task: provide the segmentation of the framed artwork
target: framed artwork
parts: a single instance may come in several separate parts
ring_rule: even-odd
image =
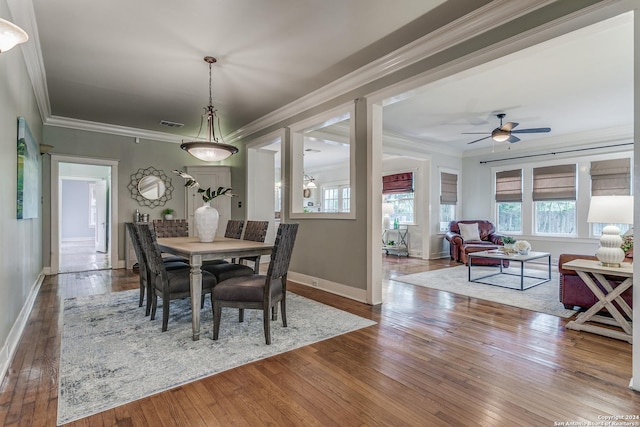
[[[38,214],[39,190],[39,148],[31,133],[24,117],[18,117],[17,161],[17,219],[24,219],[37,218]]]

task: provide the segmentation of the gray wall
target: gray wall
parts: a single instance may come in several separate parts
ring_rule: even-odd
[[[3,153],[0,157],[0,242],[0,342],[3,346],[0,350],[0,368],[6,358],[6,344],[11,330],[27,300],[30,291],[37,282],[43,266],[42,259],[42,223],[43,213],[40,207],[37,218],[20,220],[16,219],[17,174],[17,116],[24,116],[36,143],[42,143],[42,124],[20,47],[0,54],[0,149]],[[5,17],[11,16],[4,1],[0,5],[0,16]]]
[[[48,144],[53,145],[52,154],[69,155],[112,160],[118,161],[118,199],[115,203],[117,207],[118,223],[114,224],[118,231],[118,251],[120,260],[124,260],[124,223],[132,220],[134,212],[138,209],[143,213],[149,213],[151,219],[162,219],[161,211],[168,207],[175,209],[174,219],[185,218],[185,197],[184,180],[170,171],[176,169],[183,170],[186,166],[207,164],[194,158],[179,148],[178,144],[165,142],[142,140],[136,145],[134,138],[65,128],[46,126],[44,130],[44,137]],[[126,187],[131,183],[131,175],[149,166],[164,171],[174,187],[171,199],[165,205],[152,208],[141,206],[131,196],[130,190]],[[43,189],[44,197],[44,211],[43,260],[45,266],[50,266],[50,215],[51,211],[50,194],[50,156],[45,156],[43,171],[45,185]],[[242,173],[232,167],[232,177]]]
[[[62,180],[61,197],[61,208],[63,213],[61,221],[61,239],[68,239],[91,238],[95,237],[95,227],[89,225],[90,213],[90,194],[89,187],[92,181],[70,180]]]

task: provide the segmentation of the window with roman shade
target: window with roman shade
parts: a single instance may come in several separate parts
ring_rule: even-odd
[[[576,200],[576,164],[563,165],[535,168],[533,170],[533,202],[542,201]]]
[[[457,174],[441,172],[441,180],[440,203],[442,205],[453,205],[457,204],[457,182],[458,178]]]
[[[621,195],[630,195],[630,158],[624,158],[622,159],[617,159],[591,162],[591,167],[590,171],[591,177],[591,196]]]
[[[399,173],[391,175],[387,175],[382,177],[383,183],[383,188],[382,193],[386,195],[387,194],[395,194],[413,192],[413,172],[406,172],[404,173]]]
[[[516,170],[502,171],[496,173],[496,189],[495,198],[496,202],[522,202],[522,172],[521,168]]]

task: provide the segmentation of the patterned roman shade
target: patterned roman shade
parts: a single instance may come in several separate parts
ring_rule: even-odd
[[[382,194],[395,194],[402,193],[413,192],[413,172],[407,172],[405,173],[400,173],[391,175],[387,175],[382,177],[383,183],[383,187]]]

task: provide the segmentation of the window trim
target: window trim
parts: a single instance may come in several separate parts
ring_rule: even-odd
[[[291,160],[290,181],[292,186],[288,189],[291,202],[288,207],[290,219],[356,219],[356,204],[354,198],[357,187],[356,177],[355,128],[355,103],[351,102],[334,108],[300,121],[288,127],[290,131],[290,137],[289,152]],[[350,187],[350,212],[303,212],[304,163],[303,159],[304,139],[303,130],[321,125],[328,125],[347,115],[350,121],[349,138],[350,143],[349,156],[349,182],[345,184]]]

